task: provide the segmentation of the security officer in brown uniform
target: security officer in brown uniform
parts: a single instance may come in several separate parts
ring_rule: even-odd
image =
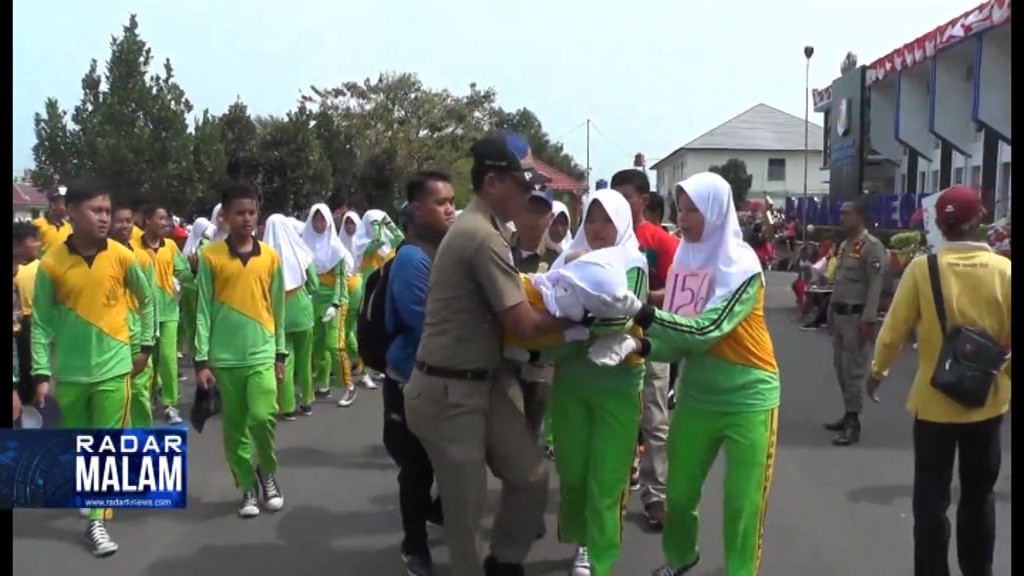
[[[548,489],[547,468],[522,409],[522,392],[516,377],[503,358],[502,332],[506,331],[528,340],[570,327],[570,323],[529,307],[509,242],[511,235],[506,223],[523,210],[532,192],[549,179],[535,170],[529,145],[520,135],[498,132],[474,144],[471,178],[475,196],[452,226],[437,250],[433,265],[422,335],[414,371],[404,391],[407,424],[422,442],[432,462],[445,510],[444,530],[454,576],[523,576],[523,563],[543,521]],[[500,504],[494,522],[489,556],[482,559],[480,537],[486,495],[488,466],[503,483]]]
[[[547,272],[559,254],[553,250],[547,249],[544,242],[544,234],[553,217],[553,195],[548,191],[536,191],[531,194],[526,207],[514,220],[516,231],[512,236],[511,244],[515,266],[522,273],[530,274]],[[533,361],[515,363],[513,369],[517,374],[522,390],[525,415],[535,435],[539,438],[547,408],[553,371],[553,364]]]
[[[864,387],[870,368],[870,346],[875,334],[887,260],[887,250],[882,242],[866,230],[866,203],[863,198],[858,201],[845,202],[841,207],[840,222],[846,236],[839,248],[835,276],[835,285],[828,313],[829,325],[833,340],[835,370],[844,401],[845,413],[838,421],[825,424],[826,429],[838,433],[832,441],[835,446],[845,446],[858,442],[860,437],[859,415],[863,407]]]

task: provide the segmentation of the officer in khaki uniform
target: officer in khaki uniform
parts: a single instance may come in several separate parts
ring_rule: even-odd
[[[835,277],[835,285],[828,313],[829,325],[833,339],[835,371],[843,397],[845,412],[841,419],[824,425],[826,429],[838,433],[832,441],[835,446],[845,446],[858,442],[860,435],[859,415],[863,408],[864,386],[870,370],[870,348],[878,323],[879,305],[888,258],[888,252],[883,243],[866,230],[866,203],[861,200],[856,202],[847,202],[842,205],[840,219],[846,238],[839,247]]]
[[[535,170],[529,144],[519,135],[498,132],[476,143],[472,149],[474,198],[452,226],[437,250],[432,270],[423,330],[414,370],[404,391],[407,424],[422,442],[432,462],[445,512],[444,530],[454,576],[523,576],[523,563],[543,521],[548,489],[547,468],[522,409],[522,392],[515,375],[503,358],[502,334],[505,330],[527,339],[562,330],[571,325],[528,306],[510,246],[507,222],[524,209],[531,192],[549,179]],[[494,520],[490,553],[484,560],[480,548],[481,523],[486,499],[488,466],[503,483],[500,505]]]
[[[511,243],[515,267],[522,273],[530,274],[547,272],[558,257],[558,253],[546,247],[544,241],[544,233],[552,220],[553,196],[549,191],[535,191],[530,196],[526,209],[515,220],[517,232],[512,235]],[[514,364],[513,368],[519,380],[522,390],[525,415],[535,435],[539,438],[547,409],[553,370],[553,364],[538,362],[523,362]]]

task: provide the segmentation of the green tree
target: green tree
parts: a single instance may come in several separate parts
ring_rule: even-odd
[[[301,104],[296,110],[288,113],[285,118],[270,117],[257,122],[260,132],[257,147],[260,171],[259,183],[263,190],[263,200],[267,212],[290,213],[295,210],[306,209],[316,203],[326,199],[331,185],[331,167],[320,146],[313,124],[313,114],[305,105]]]
[[[256,124],[249,114],[247,106],[238,98],[219,119],[223,148],[226,159],[226,170],[229,177],[239,180],[256,181],[259,175],[259,165],[257,150],[259,132]]]
[[[215,185],[227,176],[227,160],[224,148],[221,126],[217,118],[211,114],[208,110],[204,110],[202,116],[195,121],[193,132],[192,147],[193,165],[198,194],[192,211],[198,208],[205,212],[210,211],[219,200],[214,193]]]
[[[180,214],[188,213],[201,195],[196,176],[193,137],[189,130],[188,116],[194,108],[175,79],[173,67],[169,59],[164,62],[163,75],[154,75],[151,79],[153,98],[148,114],[151,141],[147,163],[152,170],[150,188],[158,192],[173,212]]]
[[[739,159],[732,158],[726,161],[723,165],[710,167],[709,171],[718,174],[730,184],[733,192],[734,204],[738,210],[743,206],[746,200],[747,196],[752,184],[752,176],[748,174],[745,162]]]
[[[78,155],[75,139],[67,124],[67,115],[55,98],[48,98],[45,102],[45,115],[37,113],[34,116],[34,127],[36,142],[32,147],[32,151],[35,167],[31,174],[33,184],[40,187],[50,187],[60,178],[69,179],[75,176],[75,161]]]

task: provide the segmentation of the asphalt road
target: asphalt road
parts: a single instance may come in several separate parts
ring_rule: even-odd
[[[189,508],[181,511],[119,511],[108,527],[122,549],[110,559],[93,559],[84,541],[84,524],[75,511],[37,510],[17,511],[14,516],[14,573],[23,576],[184,576],[224,576],[240,570],[251,574],[330,574],[340,576],[403,576],[399,553],[400,527],[397,509],[396,470],[380,443],[381,405],[379,392],[361,389],[357,404],[344,410],[327,403],[316,405],[314,416],[279,425],[280,480],[286,496],[285,510],[244,521],[235,516],[238,497],[222,456],[218,421],[203,434],[189,437]],[[793,321],[788,275],[773,273],[770,278],[768,319],[784,379],[778,456],[765,537],[763,576],[896,576],[912,574],[911,482],[912,478],[911,418],[902,408],[917,358],[911,351],[903,354],[883,389],[883,404],[867,406],[860,445],[836,449],[820,424],[841,414],[841,399],[832,373],[830,342],[824,333],[801,332]],[[703,564],[693,573],[700,576],[724,575],[721,539],[722,463],[720,459],[705,484],[701,538]],[[662,561],[659,536],[646,532],[635,495],[627,515],[624,548],[616,574],[645,576]],[[997,490],[998,526],[995,575],[1011,574],[1011,447],[1009,418],[1004,427],[1004,462]],[[568,572],[572,549],[555,541],[557,489],[553,479],[547,519],[549,535],[533,548],[526,571],[532,576],[560,575]],[[447,556],[439,531],[433,533],[435,563],[444,575]],[[492,478],[492,500],[496,500],[499,484]],[[192,384],[185,383],[183,396],[191,397]]]

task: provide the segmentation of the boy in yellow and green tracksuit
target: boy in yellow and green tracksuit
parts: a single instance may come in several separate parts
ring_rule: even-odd
[[[149,254],[130,241],[133,224],[131,207],[115,206],[112,212],[112,225],[108,236],[131,250],[145,277],[150,290],[155,292],[154,266]],[[130,412],[131,427],[136,428],[150,428],[153,424],[151,399],[150,395],[152,384],[153,370],[152,359],[147,359],[144,369],[132,377]],[[141,322],[139,312],[139,301],[128,291],[130,341],[132,356],[137,356],[141,351],[142,341]],[[155,296],[152,310],[154,326],[158,325],[159,321]]]
[[[167,240],[165,231],[170,229],[168,211],[156,204],[144,207],[145,231],[141,238],[132,243],[132,247],[145,251],[154,262],[155,291],[159,320],[156,355],[154,362],[157,383],[160,390],[165,422],[174,425],[182,422],[178,409],[180,397],[178,362],[179,295],[181,286],[193,280],[191,269],[175,243]]]
[[[53,246],[41,259],[33,297],[32,342],[32,374],[38,390],[45,392],[51,379],[59,380],[56,396],[61,408],[61,426],[67,428],[124,428],[130,423],[131,374],[140,372],[150,357],[154,335],[153,296],[146,278],[132,252],[123,246],[106,238],[109,225],[110,195],[102,185],[83,181],[68,186],[66,201],[73,219],[73,232],[64,243]],[[104,527],[104,509],[92,509],[86,534],[96,556],[109,556],[119,549]],[[133,358],[129,328],[129,293],[137,300],[139,308],[139,354]]]
[[[284,498],[275,476],[278,465],[274,445],[276,424],[278,385],[283,379],[287,354],[284,319],[284,286],[280,258],[272,248],[254,238],[258,211],[258,190],[244,184],[231,183],[222,185],[222,209],[229,226],[228,238],[208,244],[199,257],[197,281],[196,372],[197,385],[202,387],[217,386],[221,397],[225,455],[235,481],[243,493],[238,515],[249,519],[260,514],[260,499],[256,489],[260,487],[264,507],[271,512],[283,508]]]

